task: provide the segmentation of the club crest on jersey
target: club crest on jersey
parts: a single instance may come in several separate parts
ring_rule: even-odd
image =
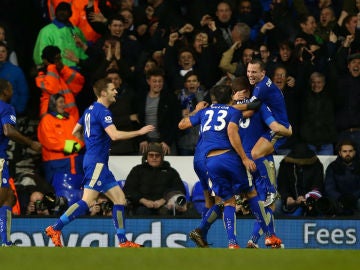
[[[104,119],[106,123],[112,123],[112,117],[110,116],[106,116],[105,119]]]
[[[267,86],[270,87],[272,83],[271,79],[269,78],[266,83]]]
[[[2,181],[5,185],[7,183],[7,179],[5,178],[3,178]]]

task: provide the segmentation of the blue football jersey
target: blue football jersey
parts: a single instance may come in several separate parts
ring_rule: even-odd
[[[16,124],[16,116],[15,112],[14,107],[7,103],[1,100],[0,101],[0,117],[1,121],[0,132],[0,158],[7,159],[7,155],[6,151],[8,147],[9,139],[4,133],[3,126],[3,125],[8,124],[15,126]]]
[[[272,112],[274,117],[278,123],[282,124],[287,128],[290,126],[287,115],[286,106],[285,102],[284,97],[281,91],[271,80],[271,79],[265,76],[262,81],[256,84],[253,91],[253,95],[251,100],[258,99],[260,100],[268,106]]]
[[[112,117],[110,110],[100,103],[95,102],[87,109],[79,120],[78,123],[82,125],[84,129],[84,139],[86,147],[86,152],[84,158],[84,166],[88,163],[94,163],[99,162],[107,164],[109,159],[109,153],[111,140],[109,136],[104,129],[113,124]]]
[[[227,128],[229,123],[232,122],[238,125],[242,115],[241,111],[236,109],[231,106],[222,104],[213,104],[207,108],[200,111],[194,115],[190,116],[190,120],[193,126],[200,124],[201,139],[197,146],[197,151],[199,151],[200,155],[206,156],[209,151],[219,149],[232,149],[232,146],[228,137]]]
[[[253,114],[250,118],[244,118],[240,120],[239,127],[240,127],[239,132],[244,150],[248,157],[251,157],[250,153],[252,149],[260,137],[265,133],[270,131],[269,125],[275,120],[270,109],[263,103],[258,111]]]

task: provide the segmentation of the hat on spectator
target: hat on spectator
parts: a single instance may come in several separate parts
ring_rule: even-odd
[[[163,152],[162,145],[159,143],[158,143],[152,142],[154,143],[150,143],[148,149],[147,153],[148,152],[157,152],[161,154],[163,154]]]
[[[147,159],[148,153],[151,152],[156,152],[161,154],[161,158],[163,161],[164,157],[164,153],[162,148],[162,144],[160,143],[154,142],[150,142],[147,150],[144,154],[142,158],[142,162],[144,163]]]
[[[347,61],[349,62],[355,59],[360,59],[360,52],[355,53],[351,54],[347,57]]]

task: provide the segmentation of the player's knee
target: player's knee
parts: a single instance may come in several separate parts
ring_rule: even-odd
[[[252,159],[255,160],[261,158],[261,153],[259,151],[253,150],[251,152]]]

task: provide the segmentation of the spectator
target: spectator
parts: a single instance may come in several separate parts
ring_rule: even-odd
[[[124,60],[128,65],[133,72],[139,58],[141,51],[141,45],[137,40],[130,37],[125,30],[125,20],[123,16],[115,14],[108,18],[107,28],[101,33],[102,36],[98,39],[94,45],[94,51],[99,50],[99,51],[103,48],[106,41],[112,39],[117,39],[120,43],[120,58]]]
[[[81,30],[77,27],[72,25],[69,19],[72,15],[71,6],[69,3],[64,2],[60,2],[57,6],[55,10],[55,19],[50,23],[42,28],[38,34],[36,42],[33,53],[33,57],[34,61],[37,66],[42,66],[42,53],[44,48],[50,45],[57,46],[65,56],[68,53],[73,53],[77,58],[86,60],[87,56],[82,48],[78,46],[79,42],[87,42]],[[64,57],[64,65],[75,68],[79,68],[76,63]]]
[[[294,85],[292,86],[294,87],[296,82],[295,78],[297,74],[297,66],[295,61],[294,52],[294,44],[289,41],[282,41],[284,42],[279,42],[278,45],[277,49],[275,52],[276,57],[274,58],[272,62],[267,64],[267,72],[269,72],[269,74],[273,75],[274,70],[277,66],[281,66],[285,68],[287,72],[288,80],[289,80],[293,81]]]
[[[318,155],[334,155],[334,150],[333,145],[335,142],[337,137],[335,123],[335,117],[333,100],[330,95],[329,86],[326,86],[326,80],[324,75],[318,72],[313,72],[310,77],[310,91],[307,92],[302,100],[302,105],[300,131],[300,140],[308,144],[308,147]]]
[[[137,130],[139,125],[136,102],[136,96],[134,91],[122,78],[119,73],[116,69],[111,69],[107,71],[107,78],[111,79],[117,91],[117,95],[116,102],[110,105],[109,109],[113,116],[113,121],[116,127],[120,130],[126,131],[130,131]],[[130,139],[118,141],[113,141],[111,145],[110,154],[113,155],[134,155],[139,153],[139,141],[135,138]]]
[[[299,133],[300,115],[301,117],[300,109],[300,105],[299,100],[300,96],[297,90],[294,86],[295,80],[293,77],[289,76],[285,67],[281,65],[277,65],[274,71],[272,78],[273,83],[280,89],[283,94],[285,101],[286,109],[289,121],[291,123],[293,134],[287,138],[286,142],[277,149],[276,153],[280,155],[287,155],[291,150],[291,149],[298,140]]]
[[[83,155],[78,153],[84,145],[82,141],[72,135],[72,131],[76,123],[76,118],[65,111],[65,99],[63,95],[59,94],[55,94],[50,97],[48,111],[42,118],[39,123],[38,130],[38,138],[42,145],[42,157],[45,180],[52,185],[54,174],[58,173],[77,174],[83,175],[82,163]]]
[[[175,207],[176,215],[187,211],[186,199],[180,198],[184,201],[179,201],[178,204],[172,204],[171,197],[185,194],[185,188],[178,172],[170,166],[170,163],[164,160],[164,154],[162,145],[158,143],[150,143],[148,149],[143,155],[142,164],[133,167],[126,179],[124,190],[126,197],[130,201],[134,216],[135,215],[173,215],[173,207]]]
[[[99,4],[99,0],[75,0],[77,1],[72,1],[71,5],[72,15],[69,20],[72,24],[72,25],[77,27],[81,30],[84,35],[84,36],[89,43],[94,43],[101,36],[97,32],[93,30],[93,29],[89,23],[86,16],[86,9],[92,7],[93,9],[94,14],[96,14],[100,13]]]
[[[92,216],[111,216],[112,214],[113,203],[109,199],[105,194],[101,193],[99,193],[99,195],[94,204],[89,210],[89,215]]]
[[[339,141],[344,138],[349,138],[353,140],[360,147],[360,98],[358,94],[358,89],[360,89],[360,53],[356,53],[348,56],[348,62],[347,66],[348,70],[347,74],[338,78],[337,85],[337,90],[335,93],[335,115],[336,127],[339,134],[338,142]]]
[[[224,50],[226,50],[230,48],[234,41],[232,39],[232,30],[234,22],[232,15],[232,8],[229,2],[224,0],[225,1],[219,1],[219,2],[216,9],[215,16],[216,16],[215,20],[215,24],[217,29],[218,32],[219,30],[220,35],[216,35],[217,39],[217,42],[223,44],[222,47],[223,45]],[[210,15],[204,15],[203,19],[204,18],[205,18]],[[222,50],[221,53],[223,52]]]
[[[308,208],[306,202],[306,193],[310,197],[311,192],[315,192],[314,197],[320,198],[323,191],[324,173],[323,165],[313,151],[308,148],[306,144],[299,143],[295,145],[290,153],[281,160],[278,175],[278,190],[281,196],[281,200],[276,201],[276,214],[281,215],[299,216],[308,215],[314,215],[312,208]]]
[[[359,213],[360,209],[360,160],[357,154],[356,145],[352,140],[343,140],[338,143],[338,151],[336,160],[330,163],[326,169],[325,176],[325,195],[331,200],[334,205],[335,213],[337,215],[352,215],[355,213]]]
[[[242,48],[242,51],[240,59],[236,59],[234,56],[234,51],[240,49],[241,43],[243,42],[239,41],[233,44],[230,49],[223,53],[219,66],[222,70],[224,72],[228,72],[235,75],[237,77],[246,75],[246,71],[247,65],[252,59],[253,57],[254,49],[250,47],[246,47]]]
[[[50,20],[54,20],[55,18],[56,7],[62,2],[72,3],[71,2],[73,1],[71,0],[47,0],[47,5],[49,18]]]
[[[166,73],[167,84],[169,85],[169,90],[172,92],[176,92],[183,88],[184,82],[184,77],[188,72],[196,70],[196,62],[193,50],[185,47],[181,48],[179,51],[174,47],[175,43],[179,38],[179,33],[175,32],[170,34],[168,46],[166,48],[164,56],[164,69]],[[192,26],[188,25],[190,26],[192,31]]]
[[[149,86],[149,90],[147,94],[140,97],[138,110],[140,126],[151,125],[155,126],[155,130],[140,138],[140,153],[146,153],[149,142],[157,142],[161,143],[165,154],[176,154],[175,144],[177,132],[177,124],[181,117],[180,106],[175,95],[164,88],[164,71],[158,68],[156,69],[150,69],[147,73],[147,82]]]
[[[337,27],[336,17],[334,11],[331,7],[325,7],[320,10],[320,18],[319,20],[317,29],[315,30],[315,34],[320,37],[323,41],[329,41],[329,36],[331,31],[336,31]]]
[[[38,215],[42,216],[57,215],[62,214],[66,210],[67,206],[67,200],[63,197],[56,197],[54,193],[44,193],[41,191],[36,189],[30,194],[29,201],[27,206],[26,215]]]
[[[258,37],[259,41],[263,42],[266,40],[269,48],[271,52],[276,51],[278,43],[288,40],[289,41],[293,41],[295,38],[297,27],[296,22],[294,17],[294,13],[287,0],[272,0],[272,4],[270,6],[270,10],[266,11],[263,16],[264,18],[264,24],[260,29]]]
[[[181,104],[182,114],[183,118],[189,116],[193,112],[195,108],[197,103],[201,101],[205,101],[211,104],[210,95],[206,90],[201,87],[199,79],[196,73],[190,71],[184,76],[185,80],[184,87],[178,94],[178,98]],[[177,149],[179,155],[194,155],[196,145],[198,141],[199,133],[199,127],[192,127],[179,133],[177,141]]]
[[[247,24],[251,29],[250,40],[255,41],[262,25],[263,25],[263,21],[261,19],[261,15],[262,11],[257,0],[240,0],[237,5],[237,9],[238,11],[236,16],[236,20],[237,22],[241,22]]]
[[[17,66],[18,65],[18,61],[16,52],[11,48],[9,43],[8,42],[6,34],[6,29],[5,25],[0,24],[0,42],[2,42],[7,46],[8,50],[8,61],[13,64]]]
[[[35,78],[36,86],[40,88],[42,92],[40,100],[40,118],[46,114],[48,110],[50,95],[55,94],[63,94],[65,99],[65,111],[74,117],[76,121],[79,119],[79,112],[75,102],[75,97],[82,89],[84,82],[84,77],[78,72],[63,64],[61,54],[61,50],[55,46],[49,45],[44,48],[41,56],[43,60],[43,67],[39,72],[37,77]]]
[[[24,74],[21,68],[9,62],[8,57],[8,48],[4,42],[0,41],[0,78],[7,80],[11,83],[13,89],[13,93],[10,104],[15,108],[15,112],[19,115],[23,115],[26,113],[28,100],[29,100],[29,91],[27,82]]]
[[[205,87],[206,89],[210,89],[221,77],[221,71],[218,66],[221,56],[217,50],[214,38],[209,37],[208,33],[203,30],[193,32],[193,37],[192,46],[195,51],[195,55],[197,70],[198,76],[199,74],[199,79]]]
[[[357,14],[348,14],[344,19],[339,30],[338,36],[341,40],[345,40],[348,36],[352,36],[353,41],[350,46],[351,50],[352,53],[357,52],[359,51],[360,45],[360,30],[358,24],[358,19]]]

